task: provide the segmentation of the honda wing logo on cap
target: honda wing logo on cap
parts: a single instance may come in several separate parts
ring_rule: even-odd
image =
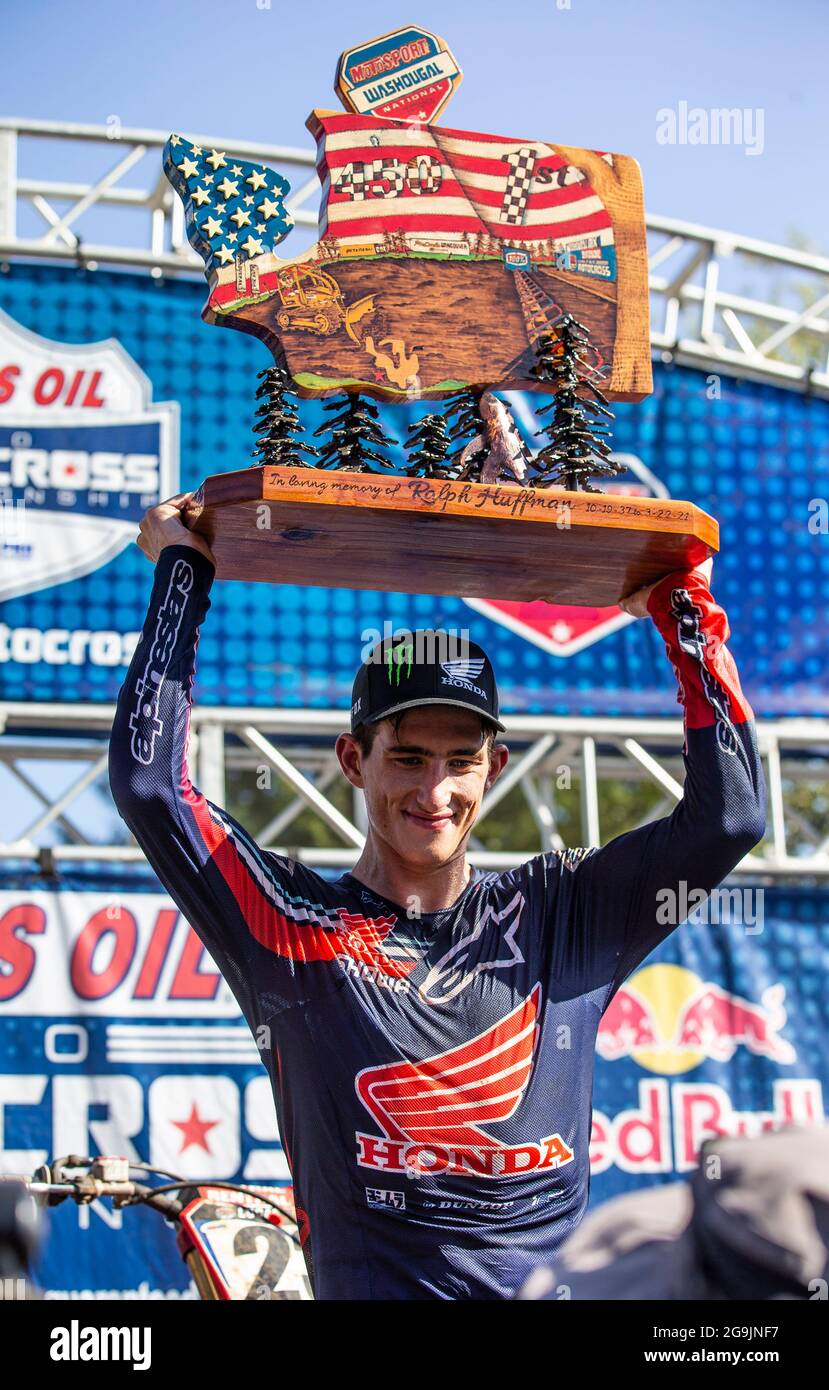
[[[440,663],[441,667],[445,674],[440,684],[462,689],[476,694],[483,700],[487,700],[487,693],[480,687],[472,682],[480,676],[485,664],[485,658],[474,658],[470,657],[444,661]]]
[[[483,658],[460,658],[441,662],[441,668],[451,678],[461,680],[475,680],[481,675],[485,662]]]

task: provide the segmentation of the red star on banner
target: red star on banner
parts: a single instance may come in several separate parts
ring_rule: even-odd
[[[206,1139],[207,1132],[221,1122],[204,1120],[199,1116],[195,1102],[193,1102],[189,1117],[184,1121],[170,1121],[182,1131],[182,1142],[179,1153],[183,1153],[190,1145],[195,1145],[210,1153],[210,1149]]]

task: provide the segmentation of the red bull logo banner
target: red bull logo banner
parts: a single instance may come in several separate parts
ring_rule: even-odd
[[[811,890],[765,890],[765,912],[750,921],[704,920],[696,913],[619,989],[599,1022],[590,1159],[594,1181],[591,1200],[605,1198],[655,1180],[672,1180],[692,1170],[704,1140],[719,1136],[751,1136],[792,1124],[807,1125],[823,1123],[829,1059],[824,1040],[829,1017],[825,988],[829,959],[825,898]]]

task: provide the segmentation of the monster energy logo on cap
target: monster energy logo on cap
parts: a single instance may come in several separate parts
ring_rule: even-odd
[[[356,675],[352,690],[351,731],[410,709],[435,705],[468,708],[501,732],[504,727],[499,717],[498,693],[492,668],[482,648],[469,641],[466,632],[460,642],[452,633],[430,629],[411,631],[405,629],[374,643],[366,653]]]
[[[389,685],[399,685],[401,676],[401,668],[406,662],[406,678],[411,675],[413,656],[413,642],[405,642],[395,647],[389,646],[387,653],[387,670]]]

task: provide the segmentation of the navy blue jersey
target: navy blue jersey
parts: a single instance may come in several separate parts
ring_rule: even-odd
[[[416,917],[347,874],[330,883],[299,863],[260,849],[245,829],[192,785],[188,770],[188,730],[196,648],[214,573],[211,561],[189,546],[170,546],[160,554],[144,629],[119,697],[110,746],[110,782],[117,807],[165,888],[200,937],[233,991],[258,1044],[273,1087],[280,1132],[292,1172],[309,1272],[318,1299],[509,1298],[535,1264],[550,1260],[581,1218],[588,1200],[593,1063],[598,1021],[622,982],[670,931],[659,905],[670,887],[711,890],[763,836],[765,791],[752,718],[725,642],[728,622],[698,575],[677,573],[661,581],[648,604],[677,675],[685,725],[683,797],[672,814],[594,849],[544,853],[507,872],[477,874],[451,907]]]

